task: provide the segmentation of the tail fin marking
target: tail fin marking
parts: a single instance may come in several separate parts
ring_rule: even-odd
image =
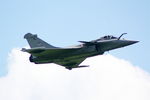
[[[26,33],[28,34],[25,34],[24,38],[27,40],[31,48],[43,47],[46,48],[58,48],[56,47],[55,47],[49,44],[42,40],[43,39],[38,38],[38,36],[30,33]]]

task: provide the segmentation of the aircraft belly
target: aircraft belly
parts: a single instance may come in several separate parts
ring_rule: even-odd
[[[48,54],[41,56],[37,57],[35,60],[37,62],[49,63],[53,63],[54,60],[58,59],[62,59],[69,56],[68,54],[57,54],[53,53],[55,54]],[[70,56],[71,56],[71,55],[70,54]]]
[[[85,57],[89,57],[95,55],[96,55],[95,48],[93,47],[84,47],[86,48],[82,48],[74,51],[68,51],[61,53],[63,52],[52,52],[54,53],[50,52],[45,52],[33,60],[37,63],[54,63],[58,61],[64,60],[65,59],[69,60],[82,58]]]

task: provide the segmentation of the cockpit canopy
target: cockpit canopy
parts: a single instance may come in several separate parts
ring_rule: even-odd
[[[100,38],[99,39],[90,41],[91,42],[96,42],[104,40],[112,40],[113,39],[120,40],[120,38],[124,35],[128,33],[122,33],[119,37],[115,37],[111,35],[107,35]]]
[[[96,42],[104,40],[109,40],[114,39],[118,39],[118,38],[111,35],[106,35],[108,36],[104,36],[96,40],[91,41],[94,42]]]
[[[108,36],[104,36],[99,39],[102,40],[107,40],[112,39],[116,39],[118,38],[111,35],[106,35]]]

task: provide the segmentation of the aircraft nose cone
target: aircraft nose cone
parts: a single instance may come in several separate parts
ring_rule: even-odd
[[[134,44],[140,42],[138,41],[133,41],[129,40],[131,41],[127,41],[128,46],[129,45]]]
[[[127,40],[123,42],[123,45],[126,46],[134,44],[139,42],[139,41]]]

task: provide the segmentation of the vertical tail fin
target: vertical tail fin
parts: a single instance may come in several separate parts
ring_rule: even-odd
[[[26,33],[28,34],[25,34],[24,38],[27,40],[31,48],[41,47],[50,48],[58,48],[56,47],[55,47],[47,43],[41,39],[37,37],[38,36],[30,33]]]

